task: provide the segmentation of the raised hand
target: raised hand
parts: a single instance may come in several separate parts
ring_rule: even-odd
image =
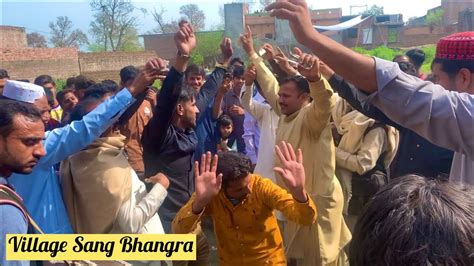
[[[305,77],[310,82],[315,82],[320,80],[321,78],[320,65],[319,58],[313,55],[304,53],[298,48],[293,49],[298,58],[299,56],[299,62],[298,69],[299,73]]]
[[[253,44],[253,38],[252,33],[249,26],[247,25],[245,33],[240,34],[240,38],[243,48],[247,54],[249,56],[255,52]]]
[[[214,196],[218,194],[221,188],[222,180],[222,174],[216,175],[218,159],[216,154],[212,160],[212,153],[208,152],[202,155],[200,164],[196,161],[194,166],[195,178],[195,189],[196,197],[192,207],[193,213],[199,213],[207,206]]]
[[[197,43],[196,37],[191,26],[188,22],[183,20],[179,24],[179,31],[175,34],[174,38],[176,46],[179,52],[184,55],[191,55],[191,54]]]
[[[233,105],[230,109],[230,113],[233,115],[243,115],[241,116],[245,115],[245,110],[241,107],[237,105]]]
[[[221,52],[223,57],[223,63],[228,63],[232,57],[233,56],[233,52],[232,43],[230,38],[224,37],[220,45]]]
[[[247,86],[251,86],[254,82],[256,79],[257,72],[256,71],[256,67],[252,64],[250,64],[247,68],[244,74],[245,81],[245,85]]]
[[[264,59],[268,61],[273,59],[275,55],[275,52],[272,45],[267,43],[265,43],[260,49],[259,51],[259,55]],[[263,53],[264,54],[260,54],[262,51]]]
[[[307,195],[305,189],[305,175],[303,163],[302,153],[301,149],[298,149],[296,154],[291,144],[282,141],[280,144],[275,146],[276,155],[277,155],[281,162],[281,167],[275,167],[274,171],[280,174],[289,191],[290,191],[295,199],[301,202],[307,202]]]
[[[131,86],[128,88],[131,94],[135,97],[139,94],[145,91],[147,87],[151,85],[157,79],[164,79],[165,77],[163,73],[166,71],[166,63],[164,59],[158,58],[152,58],[147,62],[145,66],[140,72],[135,79]]]
[[[312,37],[316,34],[316,32],[312,25],[311,18],[306,1],[304,0],[281,0],[268,5],[265,9],[266,11],[270,11],[270,15],[276,17],[280,19],[284,19],[289,21],[290,27],[297,41],[305,46],[312,41]]]
[[[226,77],[224,77],[224,78],[221,85],[218,90],[218,94],[223,95],[224,95],[229,91],[231,90],[232,86],[232,80],[230,78]]]
[[[289,60],[281,49],[278,46],[277,50],[278,52],[274,57],[274,59],[281,69],[286,73],[291,76],[293,76],[297,74],[296,66],[292,66],[292,65]]]

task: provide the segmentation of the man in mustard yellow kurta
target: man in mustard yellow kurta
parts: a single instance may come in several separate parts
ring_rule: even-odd
[[[210,153],[202,157],[200,170],[195,165],[195,181],[196,191],[188,202],[178,213],[173,221],[172,226],[174,233],[189,233],[193,231],[203,214],[212,216],[218,247],[220,265],[244,265],[248,266],[273,265],[286,265],[286,261],[282,239],[274,212],[275,209],[281,211],[288,219],[300,224],[310,225],[316,221],[316,209],[313,202],[304,190],[305,174],[302,162],[302,154],[300,149],[295,153],[290,145],[283,142],[276,151],[283,163],[281,168],[277,168],[291,193],[274,184],[271,180],[250,174],[251,162],[245,155],[232,151],[220,153],[218,166],[216,155],[212,166],[210,165],[211,157]]]
[[[283,234],[287,258],[298,265],[342,265],[347,264],[343,248],[352,238],[342,216],[344,200],[341,186],[335,175],[335,151],[329,122],[332,109],[335,103],[333,92],[327,81],[319,73],[319,62],[316,57],[301,53],[300,58],[302,64],[298,70],[304,77],[298,76],[290,77],[279,85],[273,74],[265,65],[260,57],[255,53],[250,30],[240,38],[244,49],[250,57],[250,61],[256,67],[257,79],[265,97],[273,109],[280,117],[276,135],[276,142],[285,141],[302,150],[305,159],[304,165],[306,177],[305,189],[318,208],[318,218],[316,223],[311,226],[302,226],[289,221],[283,222]]]

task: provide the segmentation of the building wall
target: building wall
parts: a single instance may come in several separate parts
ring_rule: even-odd
[[[441,6],[444,11],[443,19],[444,25],[449,25],[457,23],[459,19],[459,13],[469,8],[474,8],[474,5],[473,0],[442,0],[441,2]]]
[[[25,29],[25,28],[20,27],[6,26],[1,25],[3,26],[0,26],[0,48],[26,48],[27,46],[27,41]]]
[[[56,78],[62,78],[62,79],[79,74],[78,54],[76,48],[40,48],[32,49],[28,48],[12,49],[6,49],[2,48],[0,51],[0,68],[6,69],[12,79],[27,79],[31,81],[36,77],[42,74],[49,74]]]
[[[175,46],[173,34],[155,34],[153,35],[143,35],[144,43],[145,50],[149,51],[153,51],[159,56],[164,59],[169,60],[175,58],[177,50]]]

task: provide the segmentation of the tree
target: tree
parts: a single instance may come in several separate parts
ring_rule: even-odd
[[[205,20],[206,18],[204,12],[198,8],[199,7],[195,4],[187,4],[189,5],[184,5],[180,7],[180,14],[183,15],[183,19],[185,19],[192,24],[194,32],[204,30],[205,26]]]
[[[47,46],[47,41],[45,37],[38,33],[35,32],[27,34],[27,41],[28,47],[33,48],[46,48]]]
[[[382,6],[372,5],[369,9],[362,13],[363,16],[374,16],[383,15],[384,13],[384,7]]]
[[[78,47],[89,42],[88,41],[86,34],[82,31],[78,29],[73,30],[73,25],[71,20],[66,16],[60,16],[56,18],[56,22],[50,22],[49,25],[51,32],[50,43],[55,47]]]
[[[444,10],[442,9],[436,9],[436,10],[429,12],[428,13],[426,16],[426,26],[427,24],[430,28],[430,33],[432,33],[434,29],[434,27],[438,25],[442,25],[444,13]]]
[[[173,33],[177,32],[179,28],[179,24],[178,21],[174,20],[170,22],[165,22],[163,16],[166,11],[166,10],[162,5],[159,10],[158,12],[155,8],[151,13],[155,21],[158,25],[153,31],[155,33]]]
[[[123,51],[127,46],[138,44],[137,23],[137,18],[133,15],[133,11],[136,9],[133,5],[130,0],[92,0],[90,3],[93,13],[95,11],[94,18],[90,25],[90,32],[94,37],[97,44],[101,44],[104,51]]]

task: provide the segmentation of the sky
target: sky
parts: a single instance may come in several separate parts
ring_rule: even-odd
[[[68,16],[73,23],[75,28],[79,28],[88,34],[89,25],[93,18],[89,2],[85,0],[65,0],[59,1],[55,0],[43,1],[21,0],[23,1],[7,0],[0,0],[1,9],[0,18],[0,24],[5,25],[25,27],[27,33],[36,32],[40,33],[48,37],[50,30],[48,26],[50,21],[55,21],[57,16]],[[193,3],[197,4],[201,10],[205,11],[206,19],[206,28],[208,29],[220,23],[219,11],[219,7],[234,1],[200,0],[191,1],[187,0],[174,0],[170,1],[156,0],[132,0],[133,4],[138,8],[143,8],[149,11],[147,15],[137,10],[135,13],[139,20],[138,27],[139,34],[145,34],[152,30],[156,25],[150,12],[155,8],[159,9],[161,5],[166,9],[165,20],[177,20],[180,18],[179,7],[186,4]],[[411,17],[425,15],[427,10],[440,5],[442,0],[401,0],[397,1],[389,0],[309,0],[307,4],[314,9],[336,8],[341,7],[343,10],[343,15],[350,15],[351,6],[369,6],[374,5],[383,6],[385,14],[393,14],[402,13],[406,22]],[[247,1],[250,5],[252,11],[262,8],[257,0]],[[360,11],[364,7],[356,7],[352,9]]]

